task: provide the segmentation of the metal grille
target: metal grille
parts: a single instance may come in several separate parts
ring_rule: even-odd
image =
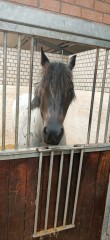
[[[48,229],[48,221],[49,209],[50,207],[52,212],[52,208],[50,205],[50,192],[55,190],[51,188],[52,176],[53,169],[54,157],[55,153],[54,150],[50,150],[50,161],[48,179],[48,183],[46,195],[45,210],[46,208],[44,219],[44,226],[42,230],[38,230],[38,220],[40,212],[39,204],[40,198],[41,180],[43,161],[43,155],[44,151],[41,150],[39,158],[39,167],[38,174],[37,187],[36,206],[35,214],[34,231],[33,237],[40,237],[46,235],[54,234],[63,230],[69,229],[75,227],[75,220],[76,212],[78,197],[80,183],[82,164],[83,160],[84,150],[82,149],[81,148],[79,162],[79,167],[77,176],[75,196],[72,212],[71,224],[67,224],[67,217],[69,206],[69,201],[70,189],[72,173],[74,158],[74,150],[71,150],[69,162],[69,166],[68,173],[67,182],[66,187],[65,185],[66,191],[65,202],[63,212],[62,225],[58,226],[58,213],[62,203],[60,201],[60,197],[62,182],[62,173],[64,161],[64,159],[66,152],[63,150],[59,150],[61,151],[60,160],[59,170],[57,188],[56,200],[55,201],[56,203],[55,206],[53,227]]]
[[[6,142],[6,124],[7,98],[7,53],[8,37],[10,33],[4,32],[3,33],[3,81],[2,102],[2,150],[5,150]],[[16,79],[16,106],[15,127],[15,141],[14,143],[15,149],[18,149],[18,143],[19,121],[19,106],[20,84],[20,74],[21,58],[22,38],[22,34],[17,34],[19,35],[16,35],[17,42],[16,46],[17,58],[17,63],[16,68],[17,72]],[[28,101],[28,107],[27,128],[27,147],[31,146],[30,145],[30,131],[31,109],[31,99],[32,95],[33,77],[33,71],[34,55],[36,48],[36,37],[32,36],[29,36],[28,39],[29,39],[30,53],[30,65],[29,76]],[[97,126],[95,139],[94,143],[96,144],[99,143],[99,135],[101,131],[101,121],[102,111],[104,96],[104,90],[105,86],[107,69],[108,63],[109,50],[107,48],[105,54],[104,67],[102,81],[101,91],[97,120]],[[94,119],[93,118],[93,112],[95,107],[94,104],[96,86],[97,80],[97,76],[99,57],[100,50],[101,49],[97,48],[95,66],[94,71],[93,84],[91,98],[89,117],[88,123],[87,136],[87,140],[85,143],[89,144],[90,142],[92,123]],[[105,143],[109,141],[108,137],[110,112],[110,92],[109,94],[108,101],[108,105],[106,115],[105,127],[104,134],[104,138],[101,142]],[[61,54],[64,53],[62,49]],[[38,40],[37,42],[37,47],[38,45]]]

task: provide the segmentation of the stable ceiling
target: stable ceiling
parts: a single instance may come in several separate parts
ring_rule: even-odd
[[[90,50],[96,48],[93,46],[82,44],[77,43],[73,42],[58,40],[49,38],[39,37],[36,36],[35,39],[35,50],[40,51],[41,46],[42,46],[45,52],[52,53],[63,54],[68,56],[69,55],[75,54],[81,52],[88,50]],[[18,34],[14,33],[8,33],[7,36],[7,46],[11,48],[17,48],[18,43]],[[30,48],[30,45],[31,39],[29,35],[23,35],[22,33],[21,40],[21,48],[27,50],[31,49]],[[0,46],[3,46],[3,39],[4,37],[3,32],[0,32]]]

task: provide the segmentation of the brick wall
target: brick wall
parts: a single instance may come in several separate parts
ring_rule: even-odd
[[[17,50],[13,48],[8,48],[7,51],[7,85],[16,85],[17,73]],[[20,71],[20,85],[23,86],[27,86],[29,85],[30,69],[30,51],[26,50],[21,50],[21,54]],[[41,63],[40,62],[41,56],[40,52],[34,52],[34,56],[33,73],[33,83],[38,82],[40,78],[41,67]],[[63,60],[63,62],[67,63],[68,59],[68,57],[67,56],[63,56],[63,59],[61,55],[48,53],[46,54],[50,60],[51,61],[61,61]],[[4,48],[0,47],[0,84],[2,84],[3,76],[3,49]]]
[[[88,20],[106,24],[110,24],[110,0],[6,0],[8,1],[21,4],[26,5],[33,7],[47,10],[55,12],[62,14],[73,16],[80,18],[86,19]]]
[[[92,91],[93,82],[93,78],[95,65],[96,54],[96,50],[91,50],[89,51],[83,52],[78,54],[77,57],[76,67],[75,68],[73,72],[74,78],[75,89],[80,90]],[[96,91],[100,91],[101,90],[103,75],[104,69],[105,51],[104,49],[100,49],[98,66],[97,77],[96,87]],[[105,92],[109,92],[110,90],[110,51],[109,53],[108,62],[106,75],[105,88]]]
[[[75,88],[77,90],[83,90],[90,91],[92,90],[93,80],[94,68],[95,64],[96,50],[90,50],[92,51],[88,51],[77,54],[77,58],[76,65],[73,72]],[[8,48],[7,53],[7,85],[16,85],[17,73],[17,53],[16,49],[12,48]],[[22,50],[21,53],[20,81],[20,85],[23,86],[28,86],[29,84],[30,70],[30,51],[26,50]],[[100,51],[99,58],[98,71],[97,78],[96,91],[100,91],[101,89],[103,74],[104,64],[105,54],[105,50],[101,49]],[[34,56],[33,73],[33,83],[38,82],[40,79],[41,66],[40,61],[40,54],[39,52],[35,52]],[[62,61],[66,63],[68,62],[68,58],[67,56],[63,56],[63,60],[61,55],[55,54],[47,53],[48,58],[52,61]],[[109,55],[108,64],[106,77],[105,92],[109,92],[110,86],[110,53]],[[2,84],[3,76],[3,49],[4,48],[0,47],[0,85]]]

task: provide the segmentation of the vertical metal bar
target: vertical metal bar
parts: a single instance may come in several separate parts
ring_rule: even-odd
[[[61,53],[62,51],[62,63],[64,59],[63,60],[64,55],[64,51],[62,49]]]
[[[51,184],[52,172],[53,166],[53,162],[54,152],[53,151],[51,152],[50,161],[49,174],[48,185],[47,194],[46,207],[45,222],[45,224],[44,229],[47,230],[48,218],[49,204],[50,200],[50,196]]]
[[[61,184],[62,173],[63,165],[64,155],[62,150],[61,156],[60,165],[59,173],[58,186],[57,193],[56,204],[55,213],[54,224],[54,228],[56,228],[57,224],[58,213],[59,203],[60,194]]]
[[[15,147],[17,150],[18,146],[18,129],[19,125],[18,127],[19,121],[19,97],[20,81],[20,65],[21,49],[21,36],[22,35],[18,34],[18,43],[17,58],[17,76],[16,91],[16,109],[15,124]]]
[[[93,86],[92,90],[91,103],[90,107],[89,120],[88,126],[87,139],[87,145],[89,143],[90,139],[91,125],[92,121],[93,107],[94,103],[95,89],[96,85],[97,71],[98,65],[99,53],[99,49],[97,49],[96,57],[95,68],[94,73]]]
[[[104,143],[108,142],[107,141],[107,136],[109,123],[110,113],[110,94],[109,92],[109,97],[107,111],[106,121],[105,128],[104,139]]]
[[[98,143],[99,135],[100,126],[101,118],[102,109],[103,99],[104,94],[105,82],[106,76],[107,64],[108,60],[109,50],[106,50],[105,58],[104,67],[103,77],[102,84],[101,94],[100,98],[100,102],[98,116],[97,128],[96,135],[96,143]]]
[[[75,217],[76,213],[77,203],[79,190],[80,182],[81,174],[82,166],[84,151],[84,149],[81,150],[80,160],[78,174],[77,182],[76,189],[75,197],[74,206],[73,213],[72,222],[73,227],[74,225]]]
[[[33,237],[36,236],[37,230],[38,218],[39,204],[40,190],[41,177],[42,167],[42,152],[40,153],[39,162],[38,176],[37,185],[37,189],[36,204],[35,215],[34,228],[34,232]]]
[[[7,34],[8,33],[4,32],[4,46],[3,61],[3,87],[2,102],[2,150],[5,150],[5,142],[6,126],[6,76],[7,60]]]
[[[31,104],[32,90],[32,86],[33,72],[33,62],[34,48],[34,37],[31,37],[31,42],[30,57],[30,72],[29,87],[29,91],[28,106],[28,114],[27,129],[27,147],[29,147],[30,143],[30,130],[31,116]]]
[[[68,181],[67,184],[66,198],[65,205],[64,213],[63,222],[63,226],[65,226],[66,222],[67,215],[68,203],[69,197],[70,187],[72,172],[72,168],[73,162],[74,150],[71,150],[70,162],[69,167]]]

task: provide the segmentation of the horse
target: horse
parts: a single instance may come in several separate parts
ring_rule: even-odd
[[[75,97],[75,93],[74,89],[72,69],[74,68],[76,60],[76,55],[72,56],[68,64],[65,64],[61,62],[50,62],[43,50],[41,47],[41,66],[42,64],[41,81],[36,84],[34,96],[32,94],[31,109],[30,135],[30,147],[42,146],[49,145],[66,145],[66,138],[63,123],[69,106]],[[19,121],[18,140],[18,144],[19,148],[26,147],[27,143],[27,133],[28,101],[28,94],[20,95],[19,102]],[[13,115],[15,119],[16,102],[14,102],[13,109]]]

